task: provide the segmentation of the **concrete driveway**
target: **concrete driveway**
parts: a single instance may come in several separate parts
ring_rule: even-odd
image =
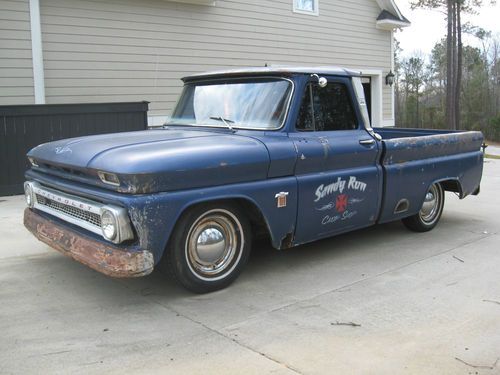
[[[103,276],[55,252],[33,238],[22,226],[23,197],[0,198],[0,374],[99,374],[103,373],[180,374],[500,374],[500,160],[487,160],[481,195],[460,201],[452,194],[447,194],[444,214],[438,227],[430,233],[418,234],[407,231],[399,222],[375,227],[282,252],[274,251],[265,244],[256,245],[249,265],[238,281],[228,289],[208,295],[193,295],[173,285],[158,272],[142,279],[118,280]]]

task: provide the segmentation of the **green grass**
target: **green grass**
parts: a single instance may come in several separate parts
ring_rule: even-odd
[[[485,158],[495,159],[499,159],[500,161],[500,156],[498,155],[485,154]]]

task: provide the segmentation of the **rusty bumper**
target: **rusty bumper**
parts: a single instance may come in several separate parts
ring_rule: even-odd
[[[53,220],[39,214],[26,207],[24,214],[24,226],[40,240],[56,250],[69,257],[88,266],[93,269],[109,276],[118,277],[137,277],[144,276],[152,272],[154,265],[154,261],[152,253],[146,250],[140,250],[128,251],[110,244],[106,244],[81,234]]]

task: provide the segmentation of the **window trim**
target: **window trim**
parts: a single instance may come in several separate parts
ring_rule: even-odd
[[[312,0],[313,2],[313,11],[311,11],[300,9],[297,6],[297,0],[292,0],[293,2],[293,12],[295,13],[308,15],[315,16],[319,16],[319,0]]]

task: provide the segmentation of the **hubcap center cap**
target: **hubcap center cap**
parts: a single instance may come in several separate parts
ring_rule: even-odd
[[[223,258],[226,252],[226,239],[222,231],[215,227],[208,227],[201,232],[198,236],[196,242],[196,252],[200,263],[206,265],[212,265],[216,264],[219,260]]]
[[[428,224],[431,224],[437,220],[440,214],[440,210],[442,209],[442,190],[438,184],[433,184],[427,193],[425,197],[424,202],[420,211],[420,216],[421,220]]]
[[[433,192],[428,192],[426,195],[424,203],[421,210],[421,215],[426,216],[430,215],[436,205],[436,198]]]

